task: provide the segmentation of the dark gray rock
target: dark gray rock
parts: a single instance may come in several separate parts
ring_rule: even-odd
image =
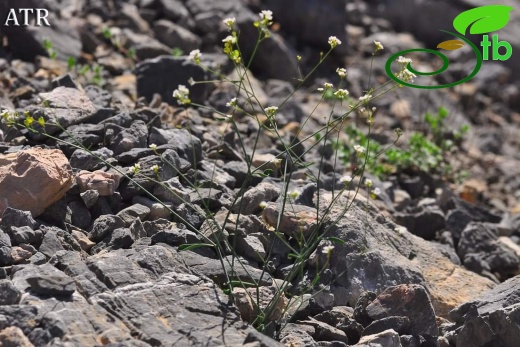
[[[458,253],[465,266],[469,267],[472,270],[478,271],[482,269],[472,266],[471,258],[478,257],[486,264],[490,271],[506,276],[511,273],[515,273],[518,269],[520,265],[520,260],[514,251],[502,243],[498,241],[498,236],[488,223],[473,222],[468,224],[462,233],[458,246]]]
[[[52,80],[52,87],[55,88],[62,86],[63,87],[71,88],[75,88],[79,89],[78,85],[71,75],[68,72],[67,74],[57,77]]]
[[[114,230],[109,234],[100,242],[91,248],[91,254],[96,254],[104,250],[108,250],[127,249],[131,247],[135,240],[135,239],[130,229],[126,228],[119,228]]]
[[[419,206],[407,209],[403,212],[398,212],[394,214],[395,219],[397,223],[404,226],[412,233],[426,240],[433,240],[437,231],[441,230],[445,225],[445,218],[444,214],[440,208],[434,205],[430,205],[428,206]]]
[[[7,234],[2,231],[2,229],[0,229],[0,266],[5,266],[10,265],[13,261],[13,257],[11,254],[12,245],[11,244],[11,240]]]
[[[30,277],[26,278],[27,283],[31,286],[30,289],[32,292],[43,295],[56,296],[70,296],[75,292],[76,288],[74,281],[67,276],[63,275],[61,276],[54,276],[34,277]]]
[[[192,135],[186,129],[161,129],[153,127],[150,132],[149,143],[153,143],[157,145],[163,145],[168,144],[168,148],[174,151],[182,158],[192,163],[195,163],[201,160],[202,156],[201,144],[200,140]],[[173,164],[177,164],[174,161]]]
[[[262,49],[257,51],[252,61],[251,68],[257,76],[267,78],[275,78],[291,82],[293,82],[299,75],[298,67],[296,59],[296,53],[292,47],[286,42],[282,36],[272,31],[270,38],[262,43]],[[247,10],[242,10],[238,15],[236,19],[236,24],[240,30],[239,43],[241,50],[244,54],[243,61],[248,61],[253,53],[258,35],[258,29],[254,27],[253,23],[258,20],[258,16]]]
[[[21,292],[13,284],[10,280],[6,279],[0,279],[0,306],[7,305],[15,305],[19,303],[21,296]]]
[[[458,209],[454,209],[449,211],[446,215],[446,229],[450,231],[455,239],[460,239],[462,232],[467,225],[472,221],[472,216],[463,210]]]
[[[10,232],[8,232],[11,240],[12,245],[27,244],[39,245],[42,241],[43,235],[42,231],[38,229],[34,230],[27,226],[18,227],[12,226]]]
[[[108,215],[102,215],[94,221],[92,229],[89,233],[88,236],[89,239],[95,242],[101,241],[106,235],[110,233],[117,228],[121,228],[125,226],[125,222],[122,218],[118,216]]]
[[[310,320],[299,321],[298,323],[312,326],[316,330],[312,337],[316,340],[325,341],[340,341],[348,344],[348,338],[344,332],[336,328],[325,323],[311,318]]]
[[[410,334],[423,336],[428,342],[436,341],[439,333],[436,323],[435,314],[427,292],[423,286],[413,284],[409,285],[404,284],[397,286],[388,288],[367,306],[366,310],[369,317],[376,320],[393,316],[403,316],[409,318],[409,330]]]
[[[208,84],[199,84],[189,87],[188,79],[192,78],[196,81],[203,81],[209,79],[207,73],[199,66],[192,62],[186,57],[161,56],[153,59],[149,59],[139,63],[136,67],[135,72],[137,79],[137,90],[138,96],[143,96],[150,101],[154,93],[158,93],[164,101],[172,105],[178,105],[177,101],[173,98],[172,93],[180,85],[184,85],[190,88],[190,99],[195,103],[203,104],[208,93]]]
[[[152,236],[152,244],[165,243],[173,246],[177,246],[185,244],[191,244],[200,243],[201,241],[199,236],[193,232],[186,229],[180,229],[174,228],[171,229],[159,231]]]
[[[260,205],[261,202],[267,202],[276,200],[280,194],[280,189],[276,186],[272,184],[266,182],[262,182],[257,186],[250,189],[243,194],[236,202],[232,209],[233,212],[248,215],[253,214],[261,210]]]
[[[123,220],[126,227],[129,227],[134,221],[134,220],[138,218],[142,221],[146,220],[146,219],[150,212],[150,208],[147,207],[141,204],[134,204],[120,211],[116,216]]]
[[[83,201],[85,205],[85,207],[90,208],[96,203],[99,197],[99,193],[98,191],[93,189],[89,189],[82,193],[80,193],[81,198]]]
[[[193,50],[199,48],[202,42],[201,38],[185,28],[167,20],[159,20],[154,23],[153,30],[156,38],[162,43],[171,48],[176,47],[182,50],[183,52],[188,53]]]
[[[181,184],[178,177],[175,177],[163,182],[159,185],[155,186],[153,193],[156,197],[160,199],[164,202],[170,202],[176,205],[180,205],[184,203],[190,203],[190,195]]]
[[[0,226],[4,231],[9,232],[11,227],[21,227],[25,226],[29,227],[33,230],[39,228],[39,223],[34,220],[30,212],[24,211],[19,210],[8,207],[3,213],[2,218],[0,222]]]
[[[131,124],[130,128],[124,130],[117,134],[112,143],[109,147],[116,155],[126,152],[134,148],[139,148],[146,147],[147,143],[148,130],[146,125],[143,121],[137,120]]]
[[[90,226],[92,218],[89,210],[82,201],[71,201],[68,205],[71,211],[71,224],[77,227],[82,229],[86,229]]]
[[[375,321],[368,325],[363,331],[363,336],[376,334],[384,331],[388,329],[392,329],[400,335],[410,334],[410,319],[405,316],[390,316]]]

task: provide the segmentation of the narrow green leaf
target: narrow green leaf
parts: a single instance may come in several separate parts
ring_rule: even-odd
[[[346,243],[345,241],[335,237],[329,237],[325,238],[325,239],[332,242],[336,244],[345,245]]]
[[[181,245],[178,247],[179,251],[186,251],[200,248],[205,247],[213,247],[213,245],[211,244],[199,243],[195,243],[197,244],[187,244]]]
[[[453,22],[453,25],[456,30],[463,35],[465,35],[468,28],[470,28],[470,34],[484,34],[499,30],[507,25],[510,18],[510,11],[513,10],[513,7],[502,5],[488,5],[479,7],[463,12],[456,17]]]

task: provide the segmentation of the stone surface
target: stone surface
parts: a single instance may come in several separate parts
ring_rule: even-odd
[[[44,210],[48,206],[62,198],[72,184],[72,175],[70,166],[68,161],[61,151],[37,148],[33,148],[15,153],[4,155],[0,155],[0,191],[5,192],[0,199],[0,212],[2,212],[8,207],[28,211],[34,216],[40,215]]]

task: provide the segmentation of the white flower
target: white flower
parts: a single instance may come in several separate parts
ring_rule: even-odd
[[[236,20],[235,17],[231,17],[223,20],[223,22],[227,27],[229,31],[233,30],[234,25]]]
[[[155,174],[157,174],[159,171],[159,166],[156,164],[152,166],[152,169]]]
[[[153,143],[148,146],[155,152],[157,149],[157,145],[154,143]]]
[[[340,178],[340,182],[347,184],[351,182],[353,178],[349,175],[345,175]]]
[[[325,89],[329,89],[333,88],[333,84],[332,83],[328,83],[326,82],[324,83],[324,87]]]
[[[342,43],[336,36],[330,36],[328,40],[328,42],[332,49],[334,48]]]
[[[319,90],[317,91],[323,92],[324,90],[325,89],[321,87],[316,89]]]
[[[334,248],[334,246],[332,245],[327,245],[322,248],[322,253],[327,255],[328,256],[329,256]]]
[[[367,178],[365,181],[365,186],[368,188],[370,188],[373,184],[372,180]]]
[[[378,196],[382,193],[381,192],[380,188],[377,187],[373,189],[372,194],[376,196]]]
[[[267,203],[266,201],[262,201],[261,203],[260,201],[259,208],[263,210],[264,209],[267,207]]]
[[[201,55],[202,55],[199,49],[195,49],[197,50],[192,50],[189,55],[189,59],[193,60],[196,64],[200,64]]]
[[[368,102],[369,100],[370,102],[371,96],[372,98],[371,94],[368,93],[363,96],[359,98],[359,102],[360,101],[364,103]]]
[[[380,51],[378,50],[383,50],[384,48],[385,47],[381,44],[382,43],[378,41],[374,41],[375,48],[375,52]]]
[[[227,103],[226,104],[227,107],[237,107],[237,98],[235,98],[237,97],[233,98]]]
[[[235,44],[237,43],[237,38],[234,36],[228,35],[227,37],[222,40],[222,42],[226,43]]]
[[[397,225],[394,230],[395,230],[398,235],[401,236],[406,232],[408,231],[406,227],[398,225]]]
[[[182,85],[178,85],[178,87],[172,94],[174,98],[176,98],[178,103],[181,104],[188,104],[192,101],[189,98],[189,90],[186,86]]]
[[[347,94],[348,96],[349,94],[348,90],[344,89],[338,89],[334,94],[337,98],[342,99],[346,98]]]
[[[273,19],[273,12],[269,10],[264,10],[259,13],[259,15],[261,20],[265,22],[272,21]]]
[[[137,174],[140,170],[141,168],[139,163],[134,164],[131,168],[130,166],[130,172],[134,174]]]
[[[401,71],[396,74],[397,78],[405,82],[413,82],[415,77],[417,77],[416,75],[411,72],[406,68],[405,69]]]
[[[337,68],[336,71],[340,77],[341,78],[345,78],[347,76],[347,72],[345,68]]]
[[[365,152],[365,148],[363,146],[359,145],[355,145],[353,146],[355,151],[358,153],[360,153],[360,154]]]
[[[266,106],[265,111],[268,116],[272,116],[278,111],[278,107],[274,106],[269,106],[271,107],[267,107]]]
[[[410,62],[411,64],[412,60],[408,58],[404,58],[403,56],[399,56],[397,60],[397,61],[402,71]]]

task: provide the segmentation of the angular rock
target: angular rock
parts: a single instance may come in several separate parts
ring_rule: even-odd
[[[279,231],[290,237],[296,237],[302,234],[304,237],[308,237],[313,233],[317,233],[318,223],[316,210],[307,206],[299,205],[287,205],[281,216],[279,226],[278,221],[281,210],[281,204],[275,203],[268,203],[262,212],[262,216],[268,225],[274,228],[278,226]]]
[[[143,221],[147,218],[150,213],[150,208],[147,207],[141,204],[135,204],[120,211],[116,216],[122,219],[125,225],[128,227],[134,222],[134,220],[138,218]]]
[[[404,226],[412,233],[426,240],[431,240],[435,239],[435,233],[445,227],[445,218],[444,214],[438,206],[419,206],[409,211],[405,209],[405,212],[395,213],[394,216],[397,223]]]
[[[0,279],[0,305],[14,305],[18,304],[21,297],[21,292],[13,284],[10,280],[6,279]]]
[[[129,128],[123,130],[117,134],[109,147],[116,155],[126,152],[134,148],[139,148],[146,147],[147,143],[148,131],[147,125],[141,120],[136,120],[131,124]]]
[[[11,326],[4,329],[0,331],[0,345],[7,347],[35,347],[21,329],[15,326]]]
[[[98,196],[109,196],[113,195],[119,184],[120,180],[120,175],[113,173],[109,172],[99,171],[90,172],[81,170],[76,176],[76,181],[80,189],[80,192],[83,193],[89,190],[97,191]]]
[[[149,143],[153,143],[157,145],[163,145],[168,144],[167,147],[177,153],[177,157],[180,157],[192,163],[198,162],[202,157],[201,143],[199,139],[192,135],[186,129],[161,129],[153,127],[150,132]],[[174,167],[179,168],[179,166],[176,161],[168,160]]]
[[[520,264],[520,260],[513,249],[498,241],[498,236],[487,223],[472,222],[465,227],[458,245],[458,254],[465,265],[471,270],[478,272],[482,270],[469,260],[476,256],[482,261],[489,270],[504,276],[518,271]]]
[[[172,96],[173,91],[181,85],[189,86],[188,80],[192,78],[196,81],[203,81],[209,78],[206,72],[199,66],[192,62],[186,57],[161,56],[156,58],[143,61],[136,65],[135,74],[137,77],[137,90],[138,96],[144,96],[147,100],[151,100],[154,93],[158,93],[164,101],[172,105],[178,105],[176,100]],[[208,92],[208,84],[198,84],[190,87],[190,98],[193,102],[203,104]]]
[[[410,323],[410,334],[423,336],[428,341],[436,341],[439,334],[436,322],[434,311],[427,293],[424,287],[412,284],[410,285],[404,284],[388,288],[369,304],[366,309],[368,316],[375,320],[387,318],[391,316],[403,316],[408,318]]]
[[[363,347],[374,346],[397,347],[402,347],[398,333],[391,329],[373,335],[363,336],[358,343],[353,346]]]
[[[243,194],[236,202],[232,209],[233,213],[240,213],[246,215],[250,215],[258,212],[262,209],[260,206],[261,202],[268,202],[276,200],[280,194],[280,189],[274,185],[266,182],[262,182],[257,186],[250,189]]]
[[[34,292],[42,295],[57,296],[68,296],[72,295],[76,291],[76,287],[73,280],[67,276],[63,275],[61,276],[30,277],[26,278],[27,283],[31,286],[30,289]]]
[[[167,20],[159,20],[155,22],[153,28],[156,38],[162,43],[171,48],[176,47],[180,49],[184,52],[188,53],[195,49],[200,48],[202,41],[198,36],[186,29],[179,25],[173,23]]]
[[[4,192],[0,198],[0,211],[2,214],[7,207],[28,211],[34,216],[38,216],[49,206],[63,197],[72,184],[72,180],[71,169],[68,161],[61,151],[37,148],[29,149],[6,155],[0,155],[0,191]]]
[[[122,218],[118,216],[108,215],[102,215],[94,221],[92,229],[89,233],[88,236],[89,239],[95,242],[101,241],[106,235],[110,233],[117,228],[121,228],[125,226],[125,222]]]

